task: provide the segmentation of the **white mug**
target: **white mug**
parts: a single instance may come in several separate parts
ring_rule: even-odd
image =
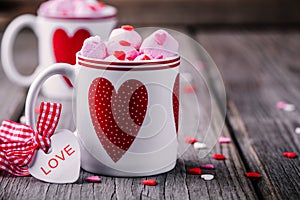
[[[114,176],[125,176],[129,177],[153,175],[166,172],[174,168],[176,163],[178,143],[177,139],[179,108],[179,73],[180,57],[176,56],[162,60],[154,61],[149,60],[128,62],[122,61],[110,62],[82,57],[78,52],[76,65],[74,66],[68,64],[58,63],[46,68],[32,83],[27,96],[25,113],[27,122],[30,126],[35,127],[34,112],[35,102],[42,84],[50,77],[58,74],[68,77],[74,86],[73,97],[73,110],[75,118],[76,129],[75,133],[79,141],[81,149],[81,167],[87,171],[99,174]]]
[[[112,11],[112,15],[95,18],[67,18],[36,16],[28,14],[20,16],[11,22],[4,33],[2,41],[1,53],[4,71],[10,80],[22,86],[29,86],[39,72],[52,64],[62,62],[64,63],[75,64],[76,58],[76,54],[80,49],[85,38],[94,35],[98,35],[104,40],[108,38],[111,31],[116,25],[117,21],[115,8],[108,6]],[[36,35],[38,39],[39,64],[33,74],[29,76],[22,75],[17,71],[13,61],[13,44],[18,33],[23,27],[28,27],[32,29]],[[59,98],[71,98],[72,88],[69,82],[65,77],[57,76],[48,80],[43,87],[43,94],[48,97]]]

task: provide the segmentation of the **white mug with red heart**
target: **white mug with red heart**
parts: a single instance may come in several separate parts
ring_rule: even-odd
[[[34,107],[41,85],[50,77],[54,75],[62,75],[68,77],[74,86],[73,110],[76,121],[76,133],[81,149],[81,167],[86,170],[95,173],[113,176],[125,176],[129,177],[159,174],[173,169],[176,163],[178,143],[177,139],[179,110],[179,71],[180,59],[179,55],[159,60],[125,61],[115,61],[111,62],[83,57],[78,52],[76,65],[58,63],[46,68],[33,82],[28,93],[25,112],[27,124],[34,127]]]
[[[62,62],[64,63],[75,64],[76,60],[76,54],[80,49],[84,40],[92,35],[98,35],[105,39],[107,39],[111,31],[115,26],[117,22],[116,15],[116,9],[111,6],[106,6],[100,9],[105,9],[101,16],[78,17],[60,16],[49,16],[43,15],[39,12],[37,16],[27,14],[18,17],[10,23],[3,35],[1,50],[3,67],[6,74],[10,80],[22,86],[29,86],[39,72],[52,64]],[[32,75],[26,76],[17,71],[16,67],[13,60],[13,45],[19,31],[25,27],[28,27],[32,29],[38,38],[38,43],[39,63],[36,69]],[[56,76],[48,80],[43,87],[43,94],[48,97],[61,98],[70,98],[72,93],[72,86],[66,77]]]

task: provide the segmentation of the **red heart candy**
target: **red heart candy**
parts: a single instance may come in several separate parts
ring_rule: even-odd
[[[124,25],[120,27],[125,30],[130,31],[134,30],[134,27],[130,25]]]
[[[255,172],[247,172],[246,175],[247,177],[252,178],[260,178],[261,176],[259,173]]]
[[[219,160],[224,160],[227,158],[222,154],[214,154],[213,157],[214,159]]]
[[[291,158],[296,158],[297,156],[298,155],[294,152],[284,152],[283,155],[284,157]]]
[[[157,184],[156,180],[152,179],[148,179],[150,180],[143,180],[142,183],[143,185],[154,186]]]
[[[188,144],[193,144],[198,141],[197,140],[196,138],[186,137],[185,138],[185,142],[190,143]]]
[[[197,175],[201,175],[201,173],[202,173],[200,168],[190,168],[189,170],[188,168],[188,173],[191,174]]]
[[[125,81],[120,87],[117,92],[109,80],[102,78],[95,78],[90,86],[89,93],[89,105],[92,122],[96,133],[104,149],[114,162],[117,162],[127,151],[135,139],[143,123],[146,114],[148,101],[148,94],[145,86],[140,81],[132,79]]]
[[[113,54],[117,59],[121,60],[125,60],[126,56],[125,52],[123,51],[114,51],[114,54]]]
[[[131,46],[131,43],[127,42],[129,41],[122,40],[118,42],[120,43],[119,44],[122,46]]]

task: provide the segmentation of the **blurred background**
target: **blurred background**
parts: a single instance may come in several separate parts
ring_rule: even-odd
[[[248,27],[297,27],[300,23],[300,0],[106,0],[105,3],[116,6],[119,10],[119,24],[131,24],[137,26],[167,25],[174,26],[187,26],[192,28],[199,24],[204,28],[237,27],[243,26]],[[0,0],[0,30],[3,30],[12,19],[20,14],[31,13],[35,14],[37,9],[44,0]]]

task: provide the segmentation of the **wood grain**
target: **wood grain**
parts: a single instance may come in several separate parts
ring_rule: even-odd
[[[243,158],[247,170],[260,172],[264,178],[260,180],[252,183],[259,196],[268,199],[299,199],[300,193],[299,189],[300,175],[299,171],[300,163],[299,158],[295,159],[287,159],[282,156],[283,151],[294,151],[299,153],[299,135],[294,134],[294,128],[299,122],[300,83],[299,64],[300,36],[300,32],[285,32],[253,33],[248,32],[232,33],[198,32],[197,37],[198,41],[204,46],[215,60],[223,76],[227,90],[229,100],[228,107],[228,122],[227,124]],[[296,105],[297,109],[295,112],[285,112],[276,108],[276,103],[282,100],[287,101]]]

